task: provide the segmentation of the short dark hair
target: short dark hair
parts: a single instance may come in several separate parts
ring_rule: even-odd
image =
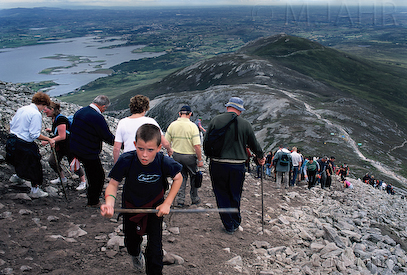
[[[130,100],[130,102],[129,106],[131,114],[135,114],[142,113],[149,110],[149,98],[143,95],[135,95]]]
[[[145,142],[156,140],[158,147],[161,143],[161,133],[160,129],[156,125],[150,124],[142,124],[144,125],[140,126],[136,133],[135,139],[136,141],[136,143],[139,138]]]
[[[42,105],[49,106],[51,102],[50,97],[46,94],[42,92],[38,92],[34,94],[32,98],[32,103],[36,104],[37,105]]]

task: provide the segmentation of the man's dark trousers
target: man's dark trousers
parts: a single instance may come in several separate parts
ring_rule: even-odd
[[[105,177],[105,172],[102,166],[99,156],[97,159],[88,159],[78,158],[81,163],[83,164],[88,182],[87,196],[88,200],[88,205],[97,205],[99,202],[99,198],[103,189]]]
[[[212,187],[216,198],[218,208],[236,208],[240,211],[237,213],[220,213],[220,217],[226,230],[232,232],[238,228],[241,222],[240,205],[242,190],[245,177],[245,163],[237,164],[212,161],[210,163],[210,174],[212,183]]]

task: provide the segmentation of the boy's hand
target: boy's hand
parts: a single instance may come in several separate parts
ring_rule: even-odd
[[[170,206],[172,205],[168,205],[164,203],[156,207],[157,211],[158,209],[157,215],[158,217],[162,217],[164,215],[168,215],[170,211]]]
[[[114,211],[114,207],[106,204],[102,204],[100,207],[101,211],[101,215],[105,217],[109,218],[113,217]]]

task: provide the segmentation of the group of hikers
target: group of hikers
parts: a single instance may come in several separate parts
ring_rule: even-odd
[[[328,159],[327,155],[320,158],[310,156],[304,157],[296,147],[292,147],[290,151],[287,146],[280,145],[279,149],[275,152],[269,151],[266,157],[265,165],[263,166],[256,162],[256,158],[252,159],[256,166],[256,170],[257,178],[261,178],[264,174],[265,177],[273,178],[276,183],[277,188],[285,187],[286,189],[293,186],[298,185],[300,181],[305,180],[308,182],[308,188],[311,189],[319,183],[322,189],[331,188],[332,180],[332,175],[336,174],[341,176],[341,181],[345,184],[346,178],[349,174],[349,168],[346,163],[342,164],[339,168],[335,166],[335,158],[333,155]],[[247,150],[246,170],[250,173],[251,167],[252,154],[248,148]]]
[[[395,194],[394,187],[389,183],[387,183],[381,180],[375,179],[374,175],[369,175],[369,173],[366,173],[364,177],[362,179],[363,182],[370,185],[375,188],[382,190],[388,193],[389,194],[393,195]]]
[[[216,116],[211,120],[207,130],[202,127],[200,118],[194,123],[190,120],[193,114],[190,106],[186,105],[179,110],[177,120],[171,123],[164,135],[156,121],[145,116],[149,108],[149,99],[141,94],[130,98],[130,116],[119,121],[115,135],[111,132],[103,114],[110,104],[108,97],[101,95],[96,97],[89,106],[83,107],[74,114],[72,120],[61,114],[60,104],[52,101],[48,95],[42,92],[36,92],[32,98],[32,103],[18,109],[10,123],[10,131],[6,144],[6,161],[15,168],[15,173],[9,180],[16,183],[24,183],[24,179],[31,182],[30,197],[35,198],[47,197],[48,193],[43,190],[43,174],[39,149],[35,139],[40,140],[43,146],[50,145],[52,153],[48,161],[59,177],[50,184],[66,183],[67,179],[60,167],[61,159],[66,156],[72,168],[81,180],[77,190],[86,190],[88,207],[100,208],[101,215],[108,218],[113,216],[115,203],[120,182],[124,179],[122,195],[122,208],[133,209],[145,208],[156,209],[155,214],[123,214],[123,226],[127,250],[132,257],[133,265],[136,271],[144,271],[148,274],[162,274],[163,264],[162,239],[162,216],[169,214],[171,206],[175,200],[178,207],[185,207],[185,192],[189,177],[191,204],[201,203],[198,193],[201,179],[198,168],[203,166],[201,143],[205,151],[205,155],[210,158],[209,171],[218,208],[234,209],[235,211],[219,211],[225,233],[232,234],[241,227],[240,203],[245,175],[246,147],[256,154],[258,163],[263,166],[266,159],[250,123],[239,115],[245,110],[243,100],[238,97],[231,97],[225,105],[226,112]],[[100,158],[103,142],[113,146],[113,155],[114,165],[109,174],[110,181],[104,192],[104,204],[99,201],[104,186],[105,174]],[[45,130],[50,136],[42,134],[42,111],[52,120],[52,127]],[[144,234],[149,235],[145,252],[140,251]],[[172,177],[172,184],[168,184],[167,177]],[[162,146],[166,149],[167,155],[162,154]],[[202,143],[201,136],[205,132]]]

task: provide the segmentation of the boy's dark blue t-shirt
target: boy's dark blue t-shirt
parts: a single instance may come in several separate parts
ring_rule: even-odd
[[[163,183],[164,177],[170,177],[172,178],[181,171],[182,165],[169,157],[165,156],[160,152],[157,154],[153,162],[145,166],[140,163],[135,150],[122,154],[110,172],[109,177],[119,182],[121,182],[123,178],[126,178],[123,190],[123,202],[126,201],[131,203],[136,207],[142,206],[156,198],[160,194],[164,187]]]

